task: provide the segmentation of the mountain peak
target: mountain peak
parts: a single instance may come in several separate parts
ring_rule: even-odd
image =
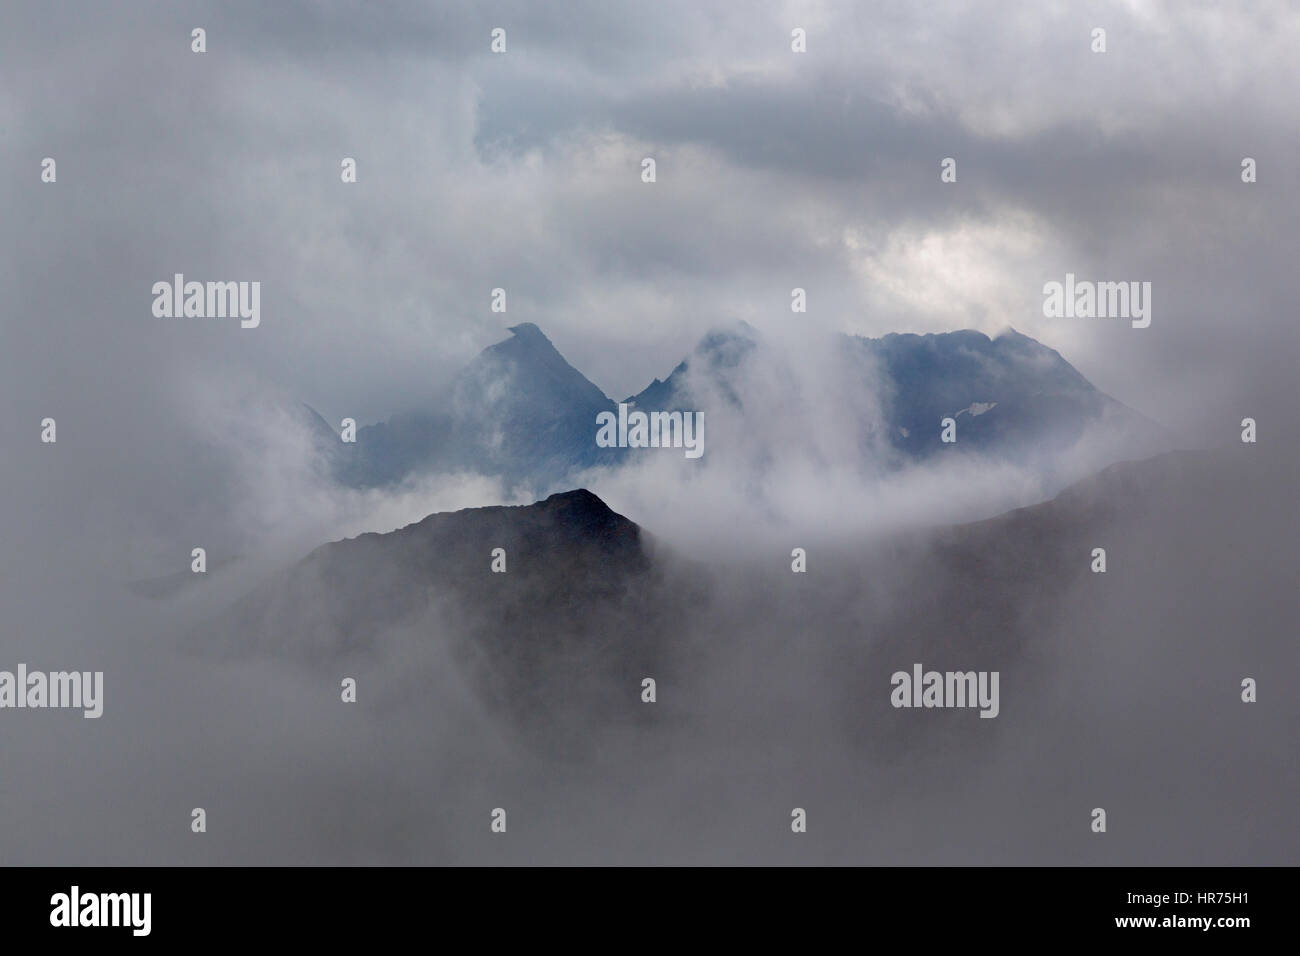
[[[510,328],[510,337],[487,348],[458,376],[454,389],[456,431],[478,469],[488,473],[544,479],[541,483],[558,482],[567,468],[590,466],[613,455],[594,444],[596,414],[616,407],[601,390],[572,366],[535,324],[525,322]]]
[[[609,529],[636,526],[630,520],[614,511],[598,496],[584,487],[572,490],[553,494],[531,507],[553,515],[559,520],[586,528],[603,527]]]
[[[487,356],[508,356],[515,359],[526,357],[533,359],[539,358],[552,363],[568,364],[551,341],[535,323],[525,322],[507,328],[511,336],[490,346],[481,353],[480,358]]]
[[[646,607],[634,613],[649,613],[664,600],[635,586],[653,566],[638,524],[610,509],[593,493],[580,487],[527,505],[496,505],[436,513],[391,532],[370,532],[324,545],[258,587],[228,612],[229,632],[247,647],[285,648],[321,659],[373,650],[375,635],[404,627],[409,635],[435,612],[443,625],[451,609],[477,619],[484,608],[500,614],[500,626],[475,630],[477,649],[517,662],[561,635],[604,648],[611,640],[598,611],[612,600],[637,602],[643,593]],[[509,555],[509,575],[487,560],[499,548]],[[544,662],[533,660],[523,676],[531,681]]]
[[[550,340],[540,329],[537,325],[531,322],[524,322],[508,328],[508,329],[517,339],[541,343],[551,344]]]
[[[585,488],[579,488],[568,491],[555,493],[538,503],[544,505],[558,505],[571,504],[584,508],[603,511],[611,511],[600,497]]]
[[[542,500],[522,505],[498,505],[473,507],[450,512],[435,512],[401,530],[405,532],[420,528],[445,527],[451,522],[478,522],[496,526],[501,522],[518,527],[542,524],[556,530],[591,532],[601,530],[635,534],[640,529],[635,523],[614,511],[598,496],[586,488],[554,493]],[[607,536],[596,533],[597,538]]]
[[[747,322],[741,320],[733,324],[711,328],[696,345],[694,352],[698,355],[724,356],[733,361],[759,343],[760,337],[758,331]]]
[[[497,370],[502,359],[514,366],[542,371],[551,383],[562,382],[568,387],[583,389],[595,389],[577,370],[572,367],[538,326],[530,322],[524,322],[508,328],[512,336],[486,348],[469,368],[473,369],[486,363],[490,369]]]

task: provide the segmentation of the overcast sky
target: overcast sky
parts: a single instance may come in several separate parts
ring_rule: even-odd
[[[1245,414],[1262,377],[1289,368],[1297,340],[1290,315],[1298,142],[1294,111],[1300,15],[1291,4],[1096,3],[964,4],[690,3],[387,3],[383,15],[342,3],[6,4],[0,20],[0,116],[6,196],[8,361],[18,382],[65,388],[146,390],[194,368],[274,382],[337,417],[384,418],[522,320],[536,321],[575,365],[616,398],[669,371],[708,327],[734,319],[869,334],[1012,326],[1058,349],[1102,389],[1160,419]],[[179,270],[195,278],[262,280],[264,321],[257,331],[153,319],[149,286]],[[1042,284],[1069,271],[1083,278],[1153,281],[1153,325],[1042,317]],[[789,312],[791,287],[808,289],[808,314]],[[491,288],[508,290],[508,315],[488,311]],[[358,160],[358,184],[340,183],[341,157]],[[57,159],[58,184],[39,183],[41,158]],[[1258,160],[1259,183],[1239,181],[1243,156]],[[958,183],[940,183],[940,160],[957,159]],[[658,160],[658,183],[640,182],[642,157]],[[507,53],[489,53],[491,29],[507,30]],[[207,53],[190,52],[190,29],[207,29]],[[792,28],[807,30],[807,54],[791,52]],[[1107,53],[1092,53],[1091,29],[1106,28]]]
[[[535,321],[572,363],[615,399],[666,375],[709,328],[741,318],[770,333],[998,330],[1010,325],[1056,349],[1114,398],[1208,443],[1235,441],[1242,416],[1258,418],[1263,440],[1294,435],[1295,259],[1299,13],[1291,3],[747,4],[743,3],[385,3],[383,12],[341,3],[8,3],[0,13],[0,163],[4,348],[0,355],[9,447],[29,447],[43,416],[60,420],[59,458],[46,472],[26,455],[9,460],[16,501],[39,499],[72,522],[122,512],[138,534],[225,508],[211,435],[234,436],[244,420],[230,410],[288,398],[365,423],[429,401],[436,387],[517,321]],[[180,272],[192,279],[261,281],[261,324],[153,317],[151,285]],[[1152,282],[1152,323],[1043,317],[1043,284],[1070,272],[1082,279]],[[808,313],[790,312],[790,289],[807,289]],[[340,182],[342,157],[357,159],[358,183]],[[492,288],[507,289],[508,314],[490,312]],[[1258,161],[1258,183],[1240,181],[1244,156]],[[939,181],[943,158],[957,159],[957,183]],[[57,160],[57,183],[40,182],[42,158]],[[657,159],[657,183],[641,182],[641,159]],[[207,53],[191,52],[193,28],[205,28]],[[495,27],[506,30],[506,53],[489,51]],[[806,30],[807,53],[791,52],[794,28]],[[1106,53],[1092,52],[1094,27],[1106,29]]]
[[[43,737],[4,724],[6,751],[65,775],[118,773],[126,789],[63,786],[56,815],[43,771],[2,799],[43,825],[16,827],[38,858],[52,832],[136,813],[153,833],[155,804],[138,802],[137,778],[176,787],[156,800],[171,815],[198,799],[152,736],[190,709],[201,717],[181,736],[195,767],[216,779],[242,741],[217,736],[206,716],[248,707],[255,760],[281,714],[261,670],[204,678],[152,653],[184,628],[123,589],[125,580],[187,570],[191,546],[240,540],[243,522],[267,527],[291,560],[341,529],[312,537],[294,522],[338,514],[294,474],[274,408],[293,399],[365,424],[429,402],[439,385],[517,322],[536,322],[576,367],[616,400],[667,374],[709,328],[744,319],[773,338],[1015,328],[1057,350],[1104,392],[1206,444],[1235,443],[1242,417],[1257,417],[1273,476],[1286,475],[1276,450],[1296,441],[1296,259],[1300,10],[1293,2],[740,3],[729,0],[542,2],[42,2],[0,2],[0,492],[0,590],[7,666],[109,668],[109,714],[134,706],[136,719],[109,733],[48,723]],[[1042,286],[1070,272],[1082,279],[1152,282],[1151,327],[1134,330],[1126,320],[1044,318]],[[261,281],[261,322],[154,318],[152,285],[180,272],[192,280]],[[433,511],[498,501],[499,488],[471,477],[447,482],[418,500],[370,502],[366,527],[385,530]],[[746,527],[714,502],[735,497],[735,483],[718,472],[695,497],[727,534],[686,512],[623,509],[655,531],[697,527],[734,549]],[[817,463],[793,461],[792,493],[839,528],[860,485],[829,481]],[[267,749],[266,767],[232,774],[276,792],[292,762]],[[301,777],[304,791],[335,777],[335,738],[323,732],[316,777]],[[622,500],[660,503],[664,482],[645,469]],[[916,500],[943,501],[949,488],[908,481]],[[1223,602],[1225,634],[1252,611]],[[39,443],[39,421],[57,418],[58,444]],[[1280,643],[1292,632],[1289,620],[1253,636]],[[508,290],[508,314],[489,311],[492,288]],[[808,313],[790,312],[791,288],[807,289]],[[358,183],[340,182],[342,158],[356,158]],[[1258,183],[1241,182],[1242,158],[1258,161]],[[957,159],[957,182],[939,181],[943,158]],[[1103,635],[1127,648],[1122,615]],[[657,160],[657,182],[641,182],[642,158]],[[191,53],[191,30],[206,29],[206,53]],[[41,182],[43,158],[57,161],[57,182]],[[807,53],[791,52],[793,29],[806,30]],[[496,27],[506,30],[506,53],[489,52]],[[1106,53],[1091,51],[1096,27],[1106,29]],[[913,514],[882,497],[876,510]]]

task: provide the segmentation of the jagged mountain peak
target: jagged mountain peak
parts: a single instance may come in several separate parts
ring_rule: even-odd
[[[959,452],[1043,462],[1074,445],[1093,424],[1136,435],[1126,456],[1156,451],[1151,425],[1100,392],[1056,351],[1008,326],[993,336],[972,329],[933,333],[890,333],[876,338],[843,334],[830,337],[835,359],[825,370],[864,407],[878,400],[887,422],[884,430],[845,435],[845,441],[859,444],[868,467],[924,458],[944,451],[939,425],[947,417],[962,415]],[[339,452],[335,437],[314,421],[321,443],[335,449],[326,457],[343,482],[360,486],[395,482],[416,471],[465,471],[504,476],[510,488],[522,484],[539,492],[566,486],[585,468],[618,464],[628,459],[627,449],[596,444],[598,415],[617,411],[617,405],[568,361],[535,323],[523,322],[509,327],[509,337],[485,349],[457,376],[448,400],[421,414],[361,428],[356,445]],[[773,389],[787,388],[797,401],[809,363],[789,362],[783,350],[745,321],[713,326],[670,374],[623,401],[638,410],[744,413],[772,400]],[[872,435],[887,435],[886,455]]]
[[[553,343],[535,323],[529,322],[524,322],[508,327],[508,331],[512,333],[513,338],[505,340],[493,347],[499,347],[508,343],[519,343],[536,347],[547,347],[554,349]]]
[[[572,403],[592,408],[609,406],[610,401],[599,389],[567,361],[534,323],[523,323],[510,328],[512,336],[487,348],[458,376],[455,389],[461,409],[505,407],[523,410],[523,406],[538,404],[542,412],[559,411],[561,405]]]
[[[538,326],[530,322],[524,322],[508,328],[511,336],[484,349],[470,365],[469,369],[486,364],[494,364],[501,360],[506,360],[561,372],[586,381],[579,371],[573,368]]]
[[[712,375],[726,375],[726,370],[737,368],[763,341],[757,329],[742,319],[730,324],[713,327],[700,339],[689,356],[681,361],[664,380],[656,378],[641,392],[624,400],[628,405],[640,407],[675,407],[683,401],[683,381],[692,368],[706,371]]]

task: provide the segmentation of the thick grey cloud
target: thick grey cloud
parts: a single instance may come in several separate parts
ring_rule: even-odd
[[[1300,11],[1283,3],[683,3],[517,3],[188,3],[4,4],[0,12],[0,322],[3,584],[11,660],[65,654],[168,679],[198,675],[152,656],[173,627],[120,596],[122,581],[185,567],[196,542],[221,555],[273,542],[263,562],[293,558],[321,540],[503,497],[499,486],[473,477],[392,497],[334,495],[313,485],[279,406],[306,400],[331,420],[372,421],[433,400],[453,372],[517,321],[537,322],[571,362],[617,399],[665,375],[711,326],[744,318],[776,341],[813,340],[817,333],[1018,329],[1057,349],[1104,391],[1201,443],[1233,443],[1242,416],[1258,417],[1265,442],[1296,440],[1294,288],[1297,132],[1294,115]],[[154,319],[150,286],[179,272],[194,278],[262,281],[262,326],[242,331],[235,322]],[[1152,281],[1156,311],[1149,330],[1114,321],[1043,318],[1041,284],[1064,276]],[[610,486],[617,506],[653,527],[708,536],[649,470]],[[835,505],[859,489],[788,461],[781,473],[793,490]],[[698,508],[726,514],[731,485],[719,475],[698,487]],[[58,418],[59,444],[38,444],[38,421]],[[240,671],[228,679],[253,697],[266,678]],[[342,730],[322,711],[316,718],[362,751],[364,732]],[[490,290],[508,288],[509,315],[489,312]],[[808,289],[809,313],[789,313],[791,287]],[[1007,487],[1017,477],[987,473],[962,484]],[[358,159],[359,183],[339,182],[342,157]],[[1259,161],[1259,183],[1240,182],[1241,157]],[[658,159],[658,183],[640,182],[641,157]],[[940,183],[939,161],[957,158],[958,183]],[[489,53],[489,32],[508,30],[508,53]],[[206,28],[208,53],[190,53],[189,31]],[[793,27],[808,29],[808,53],[789,51]],[[40,183],[40,161],[57,159],[58,183]],[[1107,29],[1108,53],[1088,50],[1095,26]],[[941,493],[938,480],[895,510]]]
[[[488,289],[510,288],[513,313],[538,322],[610,394],[628,394],[668,369],[708,325],[735,316],[788,324],[788,288],[809,287],[814,308],[799,323],[864,332],[1012,325],[1057,347],[1103,387],[1158,418],[1200,421],[1223,401],[1264,402],[1259,374],[1292,338],[1284,313],[1296,135],[1282,92],[1293,84],[1297,16],[1283,3],[1242,11],[1209,5],[964,6],[670,5],[635,12],[613,5],[405,4],[364,16],[345,5],[122,5],[75,11],[18,4],[5,15],[7,170],[25,239],[17,249],[11,306],[51,312],[42,277],[71,273],[94,294],[62,305],[70,313],[115,302],[114,340],[162,335],[141,306],[140,284],[178,269],[266,275],[267,321],[255,339],[184,331],[166,348],[169,364],[241,365],[316,403],[376,418],[426,395],[427,383],[500,335],[500,322],[486,308]],[[1041,282],[1064,273],[1151,279],[1157,287],[1157,322],[1144,333],[1041,317]],[[1188,403],[1184,376],[1220,379],[1223,366],[1253,371]],[[60,185],[43,190],[31,170],[44,154],[61,160]],[[345,190],[336,175],[341,156],[358,158],[361,182]],[[658,157],[661,181],[647,188],[636,178],[641,156]],[[1245,154],[1260,160],[1260,183],[1241,185],[1237,165]],[[938,159],[958,158],[959,184],[939,183]],[[190,26],[209,30],[209,53],[188,52]],[[489,54],[488,31],[507,28],[509,53]],[[809,30],[809,53],[790,53],[789,30]],[[1089,30],[1108,29],[1108,53],[1089,52]]]

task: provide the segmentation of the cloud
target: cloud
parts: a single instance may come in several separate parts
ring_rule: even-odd
[[[114,744],[53,729],[40,739],[4,730],[6,754],[119,772],[111,788],[143,841],[157,817],[224,772],[255,782],[248,806],[271,797],[279,754],[261,748],[258,727],[291,724],[311,767],[294,793],[322,792],[313,832],[360,832],[332,818],[340,791],[361,803],[384,760],[365,756],[383,721],[348,726],[309,679],[237,668],[216,674],[172,652],[183,625],[269,568],[328,538],[396,527],[430,512],[505,500],[498,484],[472,475],[412,484],[388,495],[339,492],[316,479],[305,439],[283,410],[307,401],[332,424],[435,405],[454,372],[516,322],[533,321],[610,396],[630,396],[669,372],[708,328],[744,318],[785,351],[751,383],[764,429],[755,435],[709,420],[704,468],[688,473],[679,455],[590,481],[610,504],[689,552],[785,543],[794,533],[844,537],[1021,502],[1040,488],[1019,470],[956,465],[885,480],[858,472],[838,444],[848,428],[874,421],[876,395],[845,381],[811,343],[824,334],[1014,327],[1057,349],[1104,392],[1202,443],[1232,443],[1247,414],[1271,447],[1296,448],[1294,274],[1299,137],[1294,118],[1300,14],[1291,3],[901,4],[670,2],[661,4],[391,3],[374,12],[341,2],[48,4],[21,0],[0,5],[0,178],[5,184],[0,421],[0,587],[9,651],[43,667],[104,661],[114,670],[104,725]],[[1152,327],[1042,317],[1041,284],[1070,272],[1089,278],[1153,282]],[[178,271],[198,280],[261,280],[262,326],[151,317],[151,284]],[[164,608],[128,597],[123,581],[184,569],[197,545],[252,556],[226,584]],[[147,793],[125,774],[150,763],[144,747],[165,714],[184,724],[166,751],[183,762],[147,778],[172,782]],[[402,854],[405,834],[395,823],[368,830],[341,857]],[[59,815],[91,846],[98,821],[78,818],[77,779],[60,776]],[[207,724],[246,697],[251,720],[215,743]],[[364,769],[345,783],[331,782],[338,749]],[[192,715],[169,690],[203,685]],[[785,401],[826,411],[808,430]],[[59,443],[40,444],[38,422],[58,418]],[[489,53],[489,30],[508,29],[509,53]],[[427,773],[396,804],[427,813],[418,798]],[[190,29],[208,29],[208,53],[189,52]],[[808,54],[790,53],[792,27],[808,29]],[[494,287],[509,290],[509,314],[489,312]],[[1089,52],[1090,30],[1107,28],[1108,53]],[[1258,159],[1259,182],[1240,182],[1242,157]],[[656,156],[659,182],[641,183],[639,162]],[[791,288],[807,289],[809,312],[790,313]],[[958,182],[940,183],[939,161],[957,158]],[[42,158],[58,160],[58,183],[39,181]],[[358,183],[340,182],[342,158],[357,159]],[[1105,454],[1085,441],[1077,469]]]

